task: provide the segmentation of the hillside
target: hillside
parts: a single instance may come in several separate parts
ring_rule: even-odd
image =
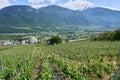
[[[120,22],[119,18],[120,14],[120,11],[116,11],[103,8],[92,8],[81,11],[76,11],[68,9],[54,5],[49,6],[40,8],[39,9],[35,9],[29,6],[21,5],[15,5],[17,6],[12,6],[6,7],[0,10],[0,33],[8,33],[25,32],[34,32],[53,31],[57,32],[76,31],[92,30],[93,32],[95,27],[97,30],[103,29],[101,30],[111,29],[115,28],[113,29],[119,28]]]
[[[104,26],[110,28],[120,28],[119,24],[120,26],[120,18],[119,20],[120,15],[120,11],[111,10],[106,8],[105,8],[95,7],[97,8],[92,8],[81,11],[83,12],[83,15],[84,13],[86,17],[90,22],[90,23],[95,25]]]

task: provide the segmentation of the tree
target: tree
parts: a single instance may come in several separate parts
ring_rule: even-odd
[[[120,40],[120,30],[115,30],[114,35],[114,39],[116,40]]]
[[[58,44],[62,43],[62,39],[58,36],[52,36],[51,39],[48,40],[48,44],[52,45],[57,44]]]
[[[108,40],[113,41],[120,40],[120,30],[116,30],[114,31],[110,31],[102,33],[96,36],[97,35],[93,36],[92,36],[91,40]]]

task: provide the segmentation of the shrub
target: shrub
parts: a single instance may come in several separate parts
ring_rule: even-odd
[[[120,30],[116,30],[114,31],[109,31],[102,33],[98,35],[93,36],[92,35],[91,40],[108,40],[113,41],[120,40]]]
[[[52,45],[57,44],[58,44],[62,43],[62,39],[58,36],[52,36],[51,39],[48,40],[48,44]]]

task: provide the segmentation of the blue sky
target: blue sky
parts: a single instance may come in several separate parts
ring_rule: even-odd
[[[57,5],[67,8],[75,10],[79,9],[80,10],[85,9],[83,8],[96,7],[103,7],[113,9],[120,10],[120,0],[0,0],[0,9],[7,6],[16,5],[27,5],[31,6],[35,8],[38,8],[50,5]]]
[[[112,9],[116,9],[120,10],[120,0],[87,0],[90,1],[92,3],[94,3],[94,6],[103,7],[107,7]]]

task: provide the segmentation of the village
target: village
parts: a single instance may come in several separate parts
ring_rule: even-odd
[[[13,45],[18,45],[29,44],[33,44],[38,42],[37,38],[32,36],[30,36],[24,40],[20,41],[15,41],[11,40],[13,41],[7,40],[0,43],[0,46]]]
[[[42,37],[38,36],[24,36],[23,38],[19,38],[22,40],[13,40],[15,39],[11,40],[7,39],[0,42],[0,46],[13,45],[18,45],[31,44],[39,43],[40,42],[49,40],[52,36],[58,35],[59,34],[51,33],[52,34],[48,33],[50,34],[44,33],[40,34],[42,35]],[[77,34],[62,34],[58,36],[61,38],[63,43],[67,42],[71,42],[85,40],[88,38],[80,36]],[[12,34],[10,35],[14,35],[16,34]],[[17,35],[19,35],[18,33]]]

